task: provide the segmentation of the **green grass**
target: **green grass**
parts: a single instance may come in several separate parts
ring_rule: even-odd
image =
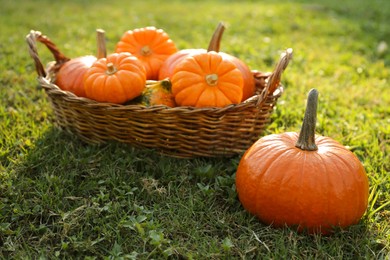
[[[0,258],[52,258],[120,259],[177,258],[192,259],[228,258],[317,259],[388,259],[390,255],[390,158],[389,153],[390,141],[390,50],[377,51],[380,42],[390,43],[390,2],[386,0],[308,1],[170,1],[163,4],[159,1],[47,1],[14,1],[0,0]],[[207,47],[209,38],[219,21],[224,21],[228,25],[221,48],[243,59],[254,69],[271,71],[281,51],[289,47],[294,48],[294,59],[283,75],[285,90],[272,117],[272,121],[265,134],[298,131],[302,120],[307,92],[313,87],[320,91],[317,132],[337,140],[347,146],[359,157],[366,169],[370,182],[370,200],[367,212],[359,224],[329,236],[299,234],[289,229],[275,229],[265,226],[243,209],[236,195],[234,183],[235,170],[241,157],[212,159],[205,158],[177,159],[115,143],[98,146],[84,144],[76,137],[57,129],[53,124],[54,116],[45,92],[36,84],[36,73],[24,37],[31,29],[38,30],[49,36],[66,55],[73,57],[96,53],[94,29],[102,28],[106,30],[108,51],[112,51],[116,42],[125,30],[151,25],[163,28],[180,48]],[[45,63],[53,60],[45,47],[39,46],[40,57]]]

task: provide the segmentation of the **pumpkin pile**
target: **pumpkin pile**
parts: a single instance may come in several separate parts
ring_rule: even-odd
[[[61,89],[73,92],[76,96],[89,98],[96,101],[120,104],[135,104],[148,106],[163,105],[170,107],[179,106],[208,107],[221,107],[242,102],[255,94],[255,81],[252,72],[244,62],[229,54],[219,51],[220,42],[225,28],[224,23],[219,23],[210,41],[207,49],[188,49],[178,50],[175,44],[165,31],[151,26],[126,31],[117,43],[113,54],[106,55],[104,31],[99,29],[97,33],[98,53],[96,57],[91,55],[72,59],[64,63],[56,74],[55,82]]]

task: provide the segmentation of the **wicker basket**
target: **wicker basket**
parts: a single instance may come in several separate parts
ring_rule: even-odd
[[[205,157],[232,156],[243,152],[258,139],[270,121],[270,116],[277,101],[283,92],[283,88],[280,84],[281,75],[292,56],[292,50],[288,49],[282,55],[273,73],[261,73],[253,70],[253,75],[256,81],[257,93],[252,97],[242,103],[221,108],[168,107],[162,106],[121,105],[108,103],[101,103],[85,98],[77,97],[73,93],[61,90],[58,86],[53,83],[53,75],[69,59],[61,53],[51,40],[37,31],[31,31],[26,38],[30,54],[33,59],[38,75],[38,81],[47,94],[54,110],[57,125],[61,128],[75,134],[88,143],[96,144],[111,141],[116,141],[126,143],[136,147],[151,148],[169,156],[185,158],[194,157]],[[36,43],[42,42],[52,53],[55,59],[54,65],[45,70],[39,58]]]

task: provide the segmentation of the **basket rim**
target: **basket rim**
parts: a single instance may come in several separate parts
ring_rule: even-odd
[[[84,97],[80,97],[69,91],[61,89],[60,87],[51,81],[50,74],[49,72],[46,77],[38,76],[37,80],[45,90],[49,96],[63,97],[68,102],[81,104],[89,107],[102,108],[108,110],[127,110],[125,109],[144,111],[151,111],[164,110],[172,112],[185,112],[189,113],[204,112],[217,112],[221,113],[242,108],[249,106],[257,106],[261,107],[262,103],[266,101],[269,98],[278,98],[284,93],[284,87],[280,83],[273,93],[269,93],[264,98],[264,88],[259,94],[255,94],[246,100],[236,104],[231,104],[224,107],[202,107],[202,108],[190,106],[181,106],[171,107],[164,105],[155,105],[149,106],[137,104],[119,104],[107,102],[100,102]]]

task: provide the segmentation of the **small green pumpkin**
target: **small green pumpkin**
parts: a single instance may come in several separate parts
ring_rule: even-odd
[[[176,105],[172,93],[171,86],[171,82],[169,79],[167,79],[157,81],[153,80],[146,80],[146,86],[141,95],[129,102],[128,104],[149,106],[164,105],[170,107],[175,107]]]

